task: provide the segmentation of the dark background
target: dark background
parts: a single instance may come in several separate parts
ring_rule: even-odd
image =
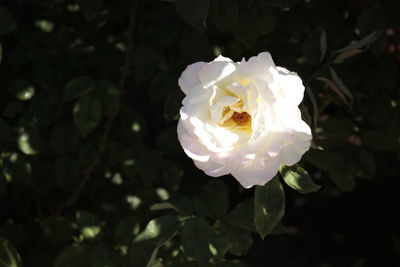
[[[0,266],[124,266],[146,266],[154,250],[160,248],[151,266],[299,266],[339,267],[400,266],[399,208],[400,112],[399,106],[400,2],[395,0],[154,0],[56,0],[0,0]],[[230,176],[214,179],[203,174],[183,152],[176,137],[176,125],[183,95],[176,82],[186,65],[199,61],[212,61],[219,53],[236,61],[253,56],[269,50],[276,64],[298,73],[307,87],[301,108],[304,120],[313,128],[313,146],[300,163],[322,188],[318,192],[304,195],[285,185],[286,207],[282,224],[287,228],[267,236],[263,242],[254,230],[252,205],[241,211],[239,218],[232,218],[232,211],[253,199],[254,189],[245,190]],[[145,226],[154,218],[160,218],[160,226],[172,226],[140,241],[147,232]],[[152,205],[168,200],[177,210],[149,210]],[[208,243],[215,245],[217,254],[209,252]]]

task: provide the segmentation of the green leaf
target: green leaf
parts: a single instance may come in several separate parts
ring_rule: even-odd
[[[0,171],[0,199],[6,191],[7,187],[7,182],[5,177],[2,171]]]
[[[94,89],[94,82],[90,77],[84,76],[80,76],[68,82],[63,91],[63,102],[67,102],[73,99],[86,94]]]
[[[320,52],[321,50],[320,58],[320,62],[321,64],[326,56],[327,50],[327,37],[326,32],[323,28],[321,31],[320,42]]]
[[[180,227],[180,223],[176,216],[166,215],[152,220],[148,223],[144,230],[135,238],[129,253],[129,257],[131,266],[149,266],[154,260],[158,252],[158,249],[168,241],[174,237],[178,231]]]
[[[354,105],[353,104],[354,99],[353,96],[349,90],[345,85],[342,80],[342,78],[341,80],[335,70],[331,67],[329,67],[330,73],[332,78],[335,83],[340,89],[349,99],[350,106]]]
[[[74,121],[76,125],[78,130],[82,136],[86,136],[96,128],[100,121],[101,117],[102,110],[101,105],[99,100],[96,96],[92,95],[86,95],[79,98],[75,104],[73,109]]]
[[[225,228],[226,229],[226,233],[228,240],[228,249],[230,253],[236,256],[243,256],[247,254],[253,243],[251,232],[248,231],[243,229],[227,225]]]
[[[95,88],[96,88],[95,92],[98,97],[105,108],[104,111],[109,114],[106,115],[108,116],[115,116],[115,115],[119,110],[120,104],[120,100],[121,96],[119,91],[117,87],[110,81],[106,80],[102,80],[97,82],[96,81]]]
[[[100,12],[103,4],[103,1],[101,0],[79,0],[78,2],[80,10],[80,11],[85,18],[86,20],[90,21],[94,19]]]
[[[9,267],[22,267],[23,265],[20,257],[17,251],[16,250],[9,241],[0,237],[0,266]]]
[[[39,223],[47,239],[52,242],[57,243],[62,243],[70,241],[72,241],[73,236],[75,231],[72,226],[72,222],[70,219],[61,217],[52,217],[44,219],[43,219],[39,221]]]
[[[265,34],[269,33],[274,29],[277,19],[277,10],[269,5],[263,1],[242,1],[239,10],[238,20],[235,27],[234,32],[236,38],[241,42],[248,47],[253,47],[256,43],[259,37]]]
[[[233,30],[237,22],[239,11],[239,4],[238,0],[211,0],[210,16],[210,20],[220,31],[224,32],[228,32]]]
[[[39,131],[38,131],[37,127],[25,127],[21,132],[19,136],[17,141],[19,149],[25,154],[27,155],[31,155],[38,154],[42,148],[43,145],[42,142]]]
[[[103,229],[103,225],[99,218],[94,214],[86,211],[78,211],[76,214],[76,221],[79,231],[80,229],[81,235],[81,239],[86,240],[97,240],[101,237]]]
[[[17,29],[17,25],[16,21],[12,15],[4,8],[0,6],[0,36],[3,35],[9,34],[16,30]]]
[[[211,230],[211,226],[209,224],[205,219],[200,217],[196,217],[185,222],[185,223],[181,231],[181,240],[185,255],[196,260],[200,263],[206,263],[210,259],[212,255],[209,246],[209,238]]]
[[[113,256],[113,249],[111,245],[104,243],[99,243],[90,249],[88,256],[88,263],[89,263],[88,267],[110,267],[115,266],[118,264],[114,263]]]
[[[374,31],[375,32],[373,32],[364,38],[358,41],[354,42],[343,48],[335,51],[335,52],[339,53],[353,50],[354,49],[364,49],[368,47],[370,45],[378,38],[379,35],[380,34]]]
[[[281,165],[279,171],[287,185],[303,194],[314,192],[318,191],[319,190],[321,186],[318,185],[314,183],[314,182],[307,172],[302,167],[298,165],[290,166],[285,166]]]
[[[4,120],[0,118],[0,149],[4,149],[4,145],[5,146],[8,144],[11,139],[11,130],[7,122]]]
[[[56,159],[54,166],[53,173],[55,177],[56,181],[58,187],[64,191],[69,191],[75,189],[81,180],[81,176],[79,172],[79,165],[76,159],[71,157],[61,156]]]
[[[204,0],[200,1],[196,0],[174,0],[175,9],[179,17],[191,26],[201,33],[203,33],[206,25],[205,22],[207,18],[209,12],[210,4],[210,0]]]
[[[256,232],[256,230],[254,222],[254,199],[249,199],[240,203],[229,213],[228,218],[228,222],[232,225],[254,232]]]
[[[19,79],[11,81],[8,87],[8,92],[15,97],[20,100],[25,101],[30,99],[34,96],[35,92],[35,89],[31,82],[27,80],[22,79]]]
[[[223,181],[219,180],[215,180],[210,182],[206,185],[204,189],[203,198],[206,202],[208,207],[208,212],[211,217],[215,219],[219,219],[223,220],[226,216],[227,211],[229,206],[228,191]]]
[[[161,203],[157,203],[151,206],[150,210],[156,210],[173,209],[179,212],[184,215],[191,215],[193,211],[192,205],[190,199],[182,195],[177,194],[171,198],[166,202]]]
[[[87,267],[87,248],[84,246],[80,244],[75,244],[73,245],[65,248],[57,255],[55,260],[54,263],[54,267],[72,267],[70,266],[79,267]]]
[[[285,204],[285,197],[283,188],[277,176],[263,186],[256,186],[255,190],[254,205],[254,218],[255,226],[257,231],[260,235],[263,240],[266,235],[270,234],[275,227],[282,219],[284,214]]]
[[[139,233],[140,227],[138,220],[133,216],[129,216],[119,221],[114,230],[114,239],[117,244],[122,245],[127,245],[133,242],[135,236]]]

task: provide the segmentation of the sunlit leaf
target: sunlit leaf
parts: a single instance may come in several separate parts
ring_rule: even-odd
[[[318,191],[319,190],[321,186],[315,184],[311,177],[309,175],[303,168],[298,165],[291,166],[287,166],[281,165],[279,171],[287,185],[303,194],[314,192]]]
[[[132,266],[149,266],[154,260],[158,252],[158,249],[168,241],[175,236],[178,231],[180,226],[180,222],[178,220],[176,216],[167,215],[152,220],[148,223],[144,230],[135,238],[129,253],[129,261]]]
[[[22,267],[23,265],[20,257],[17,251],[16,250],[9,241],[0,237],[0,266],[9,267]]]

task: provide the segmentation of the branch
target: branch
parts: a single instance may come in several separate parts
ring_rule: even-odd
[[[104,133],[102,137],[95,157],[92,161],[84,171],[84,175],[82,180],[78,187],[71,197],[63,204],[66,207],[72,206],[77,200],[84,188],[87,183],[91,178],[91,176],[95,168],[98,164],[103,154],[105,153],[106,147],[114,121],[119,112],[114,112],[110,117],[109,115],[105,128]],[[119,85],[120,90],[123,90],[125,87],[129,72],[131,62],[131,58],[133,50],[133,32],[135,24],[137,6],[138,0],[133,0],[132,4],[131,13],[129,19],[129,24],[127,33],[128,35],[126,47],[126,55],[124,64],[120,80]]]

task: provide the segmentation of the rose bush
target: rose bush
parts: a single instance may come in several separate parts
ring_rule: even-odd
[[[303,99],[304,87],[300,78],[297,74],[275,65],[269,52],[264,52],[255,57],[237,63],[227,58],[220,56],[210,63],[198,62],[188,66],[179,79],[179,86],[186,95],[182,102],[178,127],[178,138],[186,154],[193,159],[196,166],[208,175],[216,177],[231,173],[246,189],[255,185],[263,185],[275,176],[281,164],[290,166],[298,162],[304,153],[309,149],[312,137],[310,128],[302,119],[298,106]]]

